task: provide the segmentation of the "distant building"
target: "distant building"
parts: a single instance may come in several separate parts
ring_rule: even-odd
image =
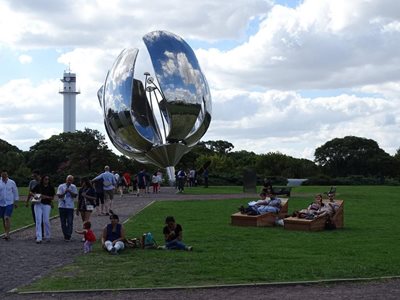
[[[76,90],[76,74],[69,71],[71,70],[66,70],[68,71],[64,71],[63,78],[59,80],[63,81],[63,86],[59,93],[63,95],[63,132],[76,132],[76,95],[81,93]]]

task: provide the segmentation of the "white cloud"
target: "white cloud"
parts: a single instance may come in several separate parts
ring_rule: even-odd
[[[388,32],[381,29],[387,26],[397,29],[400,9],[400,2],[390,1],[307,0],[295,9],[276,5],[261,23],[258,32],[251,36],[247,42],[233,49],[225,51],[216,49],[196,51],[205,71],[211,74],[210,83],[215,86],[235,87],[240,86],[259,87],[291,90],[296,89],[323,89],[346,88],[388,81],[398,81],[400,77],[397,67],[400,62],[400,55],[397,49],[400,42],[400,32],[394,30]]]
[[[261,153],[277,151],[298,157],[313,158],[314,149],[336,136],[355,135],[374,139],[387,151],[392,154],[399,148],[400,102],[399,44],[400,40],[400,2],[392,0],[305,0],[296,8],[282,7],[263,0],[235,0],[222,4],[215,1],[191,1],[190,5],[181,0],[165,1],[153,1],[151,6],[134,0],[108,1],[16,1],[6,0],[0,2],[0,26],[7,29],[0,32],[0,48],[14,50],[21,63],[31,63],[30,68],[38,61],[34,56],[42,49],[51,48],[60,50],[58,62],[71,67],[77,74],[77,84],[81,92],[77,97],[77,129],[88,127],[104,131],[103,120],[97,98],[97,91],[103,83],[108,70],[121,50],[126,47],[139,47],[139,53],[135,73],[138,78],[149,69],[150,60],[141,39],[143,35],[153,30],[168,30],[196,43],[207,45],[216,42],[213,49],[195,49],[202,69],[209,82],[213,99],[213,121],[204,139],[227,140],[235,144],[235,150],[246,150]],[[57,77],[36,81],[23,74],[16,78],[11,78],[0,87],[0,137],[26,150],[41,138],[47,138],[62,131],[62,96],[57,93],[61,85]],[[216,48],[226,40],[238,46]],[[248,29],[253,35],[245,36]],[[313,90],[313,96],[306,96],[309,92]]]
[[[207,134],[205,139],[226,139],[235,145],[235,150],[251,150],[260,153],[272,151],[278,151],[298,157],[304,157],[312,159],[314,150],[330,139],[352,135],[371,138],[375,140],[387,151],[393,154],[399,146],[396,139],[390,138],[400,125],[400,106],[394,102],[383,98],[363,97],[347,94],[331,97],[305,98],[296,93],[274,90],[263,93],[245,92],[226,95],[222,102],[216,102],[214,112],[214,119]],[[225,94],[222,90],[216,94]]]
[[[21,54],[18,58],[18,60],[19,60],[21,64],[28,64],[32,62],[32,57],[28,55],[24,54],[22,56]]]
[[[382,32],[392,32],[396,33],[400,32],[400,23],[399,21],[395,21],[384,25],[382,30],[384,31]]]
[[[50,46],[59,47],[64,46],[69,47],[74,46],[81,47],[90,46],[116,48],[125,47],[148,32],[157,29],[167,30],[189,38],[193,38],[205,40],[230,39],[244,36],[247,24],[253,17],[267,14],[271,6],[270,1],[260,0],[248,0],[244,3],[240,0],[232,0],[224,4],[214,1],[191,1],[190,6],[186,1],[178,0],[165,2],[160,0],[152,1],[151,5],[144,5],[142,1],[134,0],[108,1],[75,1],[39,2],[5,0],[0,9],[0,20],[4,18],[0,25],[8,25],[9,32],[0,36],[0,40],[14,47],[46,47]]]
[[[399,102],[399,106],[400,104],[400,81],[395,82],[391,81],[380,84],[373,84],[362,86],[356,90],[360,91],[364,93],[377,94],[384,96],[386,98]]]

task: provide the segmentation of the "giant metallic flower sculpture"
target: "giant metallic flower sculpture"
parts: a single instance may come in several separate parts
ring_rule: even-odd
[[[135,64],[139,50],[135,48],[123,50],[114,63],[98,93],[100,104],[103,109],[105,128],[112,142],[117,149],[126,155],[142,163],[150,163],[160,167],[174,167],[185,153],[189,152],[206,132],[211,122],[211,97],[207,81],[201,70],[194,52],[183,39],[171,33],[163,31],[155,31],[145,35],[143,39],[150,56],[154,71],[140,74],[144,79],[140,81],[135,73]]]

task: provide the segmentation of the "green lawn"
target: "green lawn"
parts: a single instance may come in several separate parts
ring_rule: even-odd
[[[144,210],[128,222],[126,226],[130,237],[140,236],[143,232],[151,231],[157,240],[161,242],[163,222],[166,215],[174,215],[178,223],[182,224],[184,231],[184,241],[194,247],[194,252],[126,249],[121,255],[111,256],[100,249],[100,243],[96,244],[94,252],[88,255],[78,257],[75,263],[55,271],[51,275],[36,282],[23,290],[35,290],[158,287],[267,282],[384,276],[400,275],[400,241],[398,237],[400,226],[398,221],[399,187],[371,187],[339,186],[337,199],[345,199],[345,228],[340,230],[317,232],[300,232],[286,231],[280,227],[268,228],[240,227],[230,226],[230,216],[240,204],[246,203],[249,199],[220,200],[216,201],[157,202]],[[327,187],[298,187],[293,191],[296,196],[289,200],[289,211],[304,207],[311,202],[313,193],[325,191]]]
[[[202,194],[229,194],[242,193],[243,191],[243,187],[241,186],[210,186],[207,188],[202,187],[204,186],[198,186],[196,187],[185,187],[184,189],[184,193],[187,194],[193,194],[197,195]],[[257,191],[261,190],[261,187],[257,187]]]

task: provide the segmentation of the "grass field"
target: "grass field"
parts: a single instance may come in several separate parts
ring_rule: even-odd
[[[194,247],[194,252],[130,249],[126,249],[121,255],[111,256],[100,249],[100,243],[96,244],[94,252],[88,255],[80,256],[73,265],[65,266],[23,290],[36,290],[159,287],[270,282],[400,275],[400,242],[398,236],[400,226],[398,221],[399,187],[369,186],[340,186],[337,198],[345,200],[345,228],[340,230],[317,232],[291,232],[279,227],[270,228],[238,227],[230,225],[230,216],[240,204],[245,204],[249,199],[190,201],[156,202],[130,220],[126,225],[129,238],[139,236],[144,232],[151,231],[157,240],[161,243],[163,222],[166,215],[174,215],[178,223],[182,224],[184,231],[184,241]],[[318,192],[325,191],[327,187],[298,187],[293,190],[293,196],[289,201],[289,211],[304,207],[312,201],[312,195]]]
[[[18,208],[14,212],[12,218],[12,230],[26,226],[32,224],[33,222],[30,205],[29,207],[25,207],[25,201],[18,201]],[[224,194],[240,193],[244,190],[242,187],[234,186],[224,186],[218,187],[218,186],[206,188],[198,186],[200,187],[186,188],[185,191],[186,194]],[[25,199],[28,194],[28,187],[18,187],[20,198]],[[58,215],[57,202],[57,197],[53,199],[54,207],[51,212],[51,216]],[[260,190],[260,188],[257,189]]]

